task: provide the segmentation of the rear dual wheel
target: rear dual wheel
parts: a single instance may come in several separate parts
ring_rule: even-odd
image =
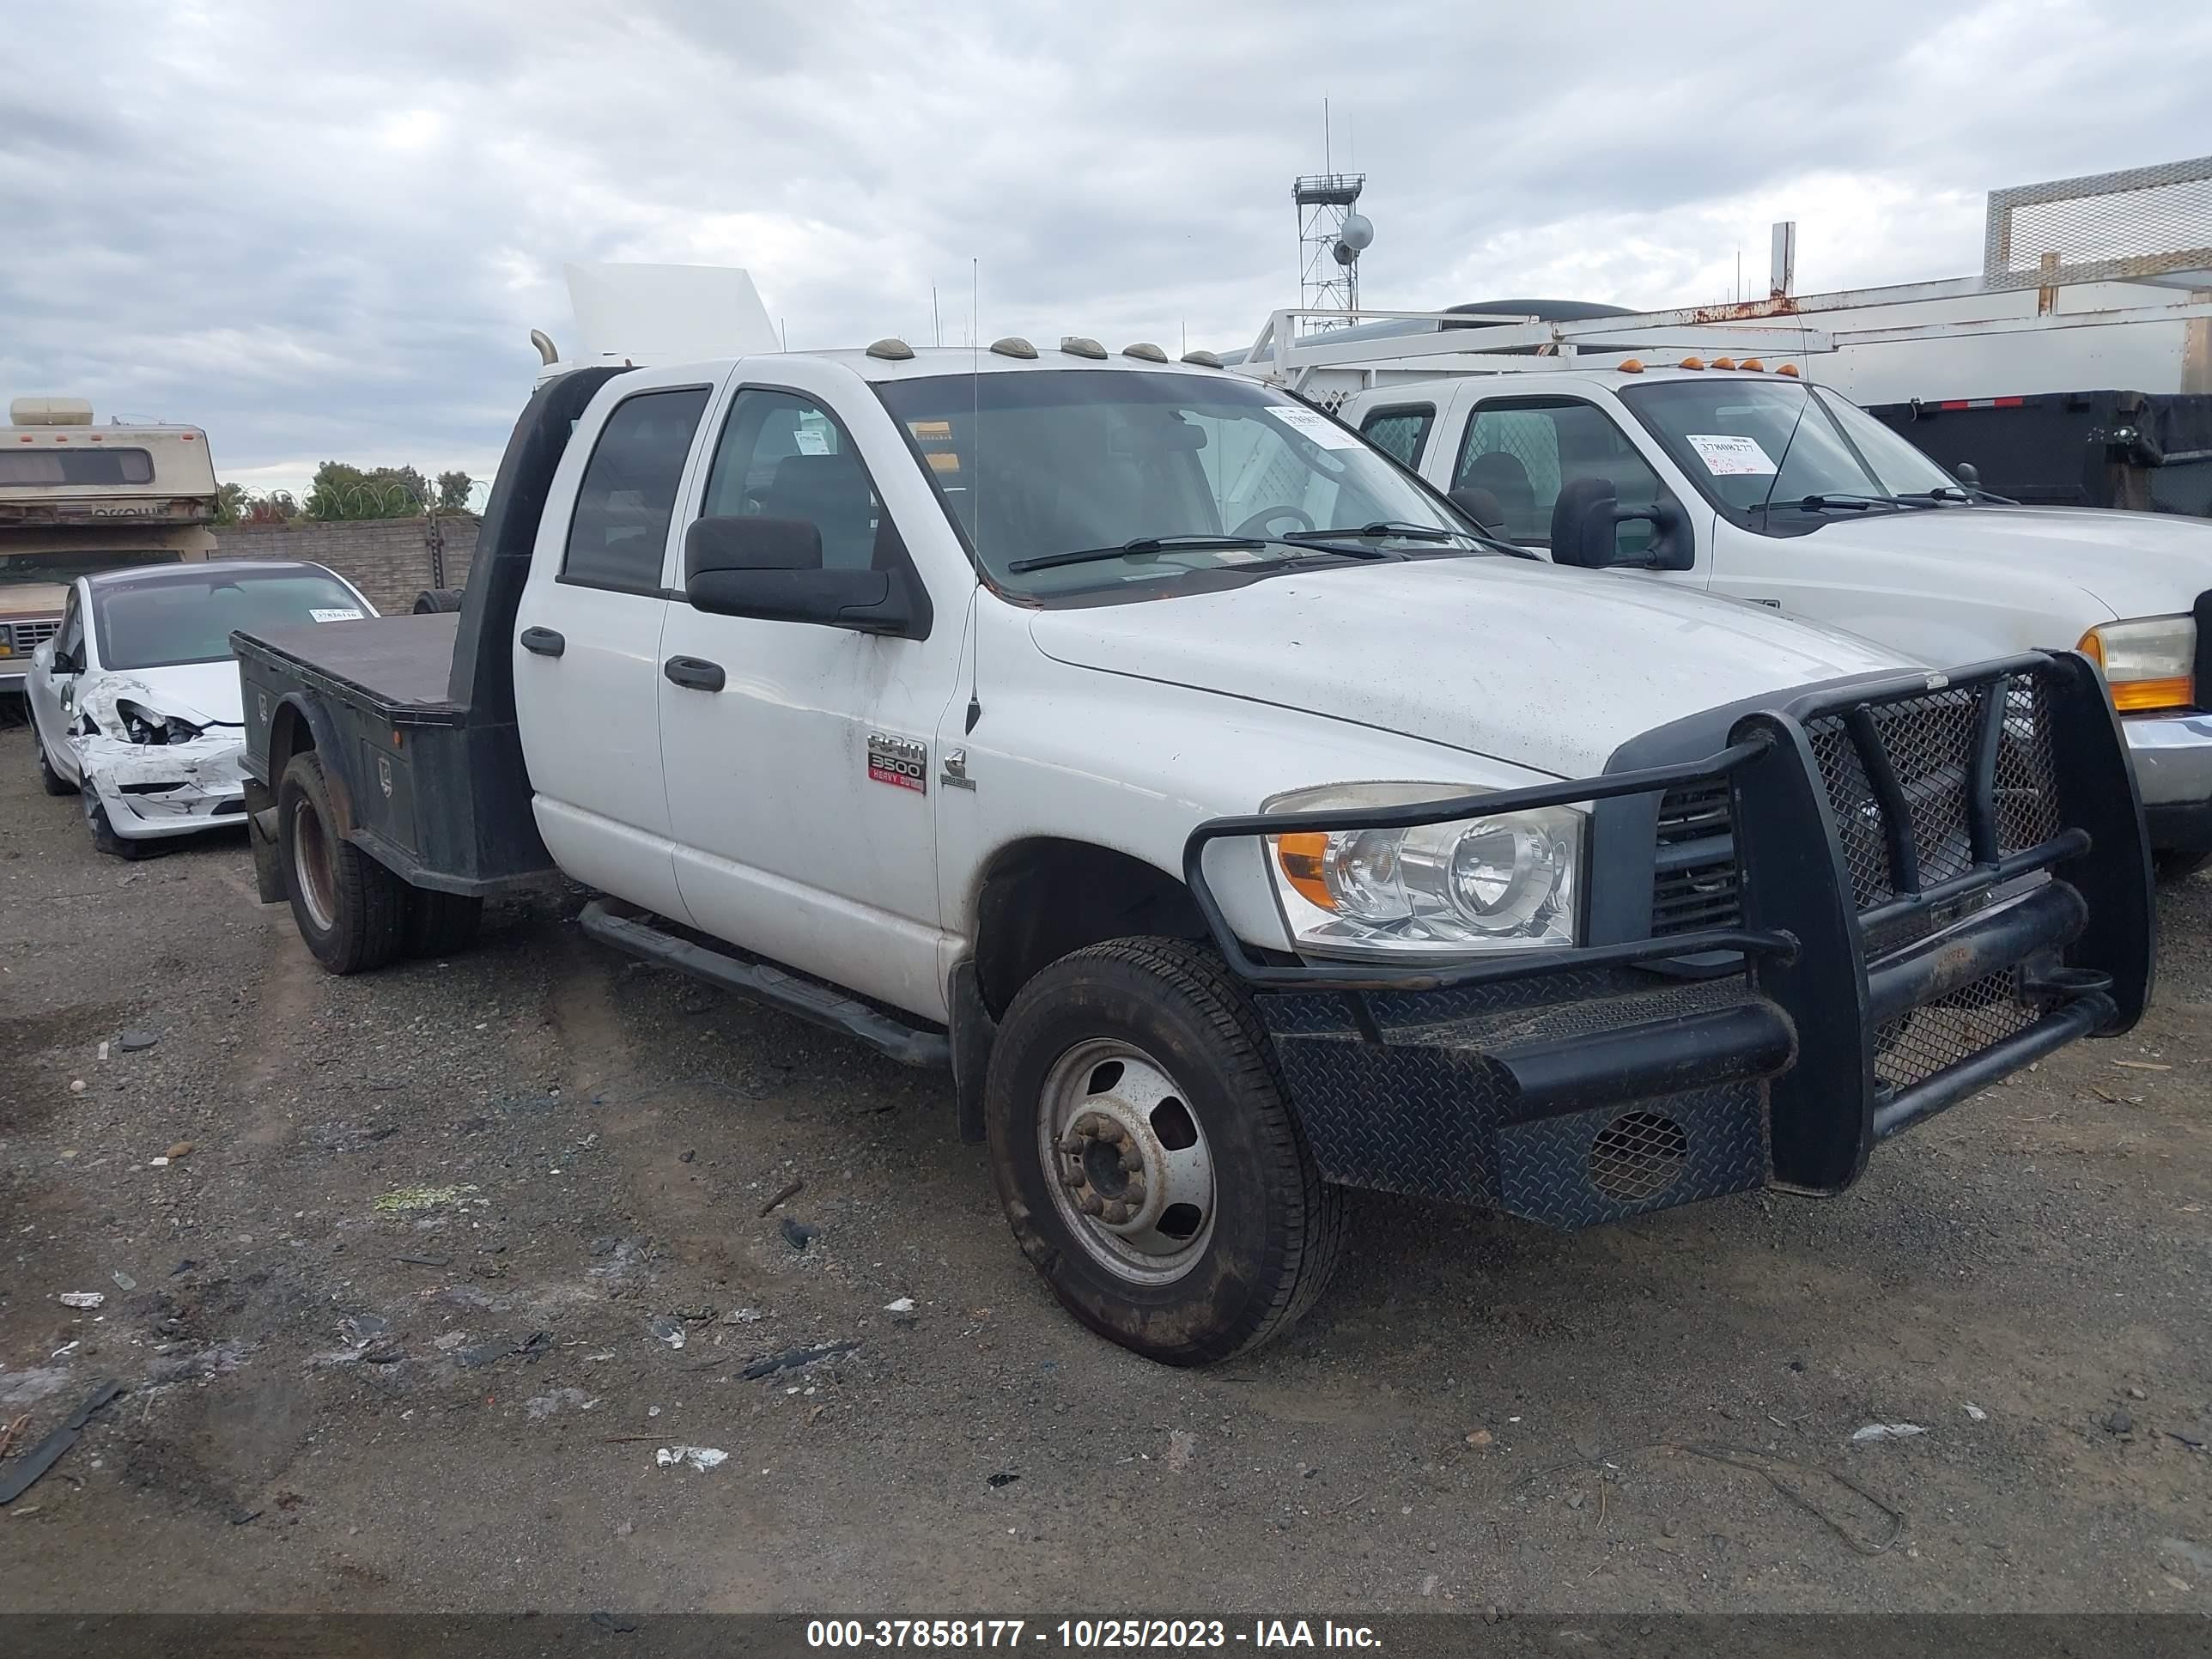
[[[408,888],[397,876],[343,838],[332,805],[327,777],[319,755],[311,750],[295,756],[282,775],[277,793],[279,861],[287,896],[301,937],[319,963],[334,974],[346,975],[378,969],[398,957],[404,948]]]
[[[1150,1358],[1178,1365],[1207,1364],[1249,1349],[1286,1329],[1320,1295],[1339,1256],[1346,1227],[1341,1191],[1323,1182],[1289,1105],[1267,1039],[1246,996],[1212,952],[1176,939],[1127,938],[1076,951],[1042,970],[1017,995],[996,1035],[986,1097],[993,1174],[1018,1242],[1065,1307],[1093,1331]]]

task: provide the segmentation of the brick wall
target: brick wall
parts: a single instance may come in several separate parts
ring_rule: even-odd
[[[435,586],[464,586],[478,532],[477,521],[466,517],[368,520],[274,526],[218,526],[215,558],[305,560],[324,565],[351,580],[386,614],[409,611],[418,591]],[[441,563],[443,580],[434,574]]]

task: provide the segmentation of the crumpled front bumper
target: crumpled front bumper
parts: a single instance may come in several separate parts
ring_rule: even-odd
[[[136,840],[185,835],[245,821],[245,774],[243,736],[231,730],[170,744],[137,744],[105,738],[77,738],[88,788],[106,811],[111,829],[120,838]]]
[[[1416,807],[1218,819],[1199,828],[1186,851],[1186,877],[1224,956],[1251,990],[1322,1174],[1340,1182],[1491,1206],[1570,1228],[1765,1185],[1832,1194],[1858,1178],[1874,1145],[2078,1038],[2131,1027],[2148,996],[2154,943],[2149,864],[2129,763],[2101,684],[2084,659],[2034,653],[1950,673],[1816,689],[1779,708],[1729,711],[1715,747],[1656,767],[1632,744],[1606,776]],[[1423,969],[1261,959],[1234,938],[1204,877],[1203,850],[1213,839],[1413,823],[1571,802],[1589,804],[1611,876],[1642,868],[1641,910],[1590,901],[1612,918],[1581,946]],[[1725,817],[1695,842],[1668,839],[1669,806],[1725,787]],[[1698,917],[1680,922],[1683,880],[1702,883]]]

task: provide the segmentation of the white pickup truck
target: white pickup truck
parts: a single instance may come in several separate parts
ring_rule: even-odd
[[[2126,1030],[2143,1007],[2153,959],[2148,854],[2114,718],[2084,658],[2036,652],[1936,674],[1878,646],[1705,598],[1562,569],[1475,537],[1447,501],[1328,417],[1246,379],[1077,339],[921,353],[905,346],[550,376],[520,419],[490,500],[463,611],[239,635],[258,875],[327,968],[349,973],[465,939],[483,896],[560,871],[599,891],[579,920],[593,937],[853,1034],[908,1064],[949,1066],[960,1130],[988,1144],[992,1172],[1019,1244],[1074,1316],[1116,1342],[1175,1364],[1218,1359],[1281,1330],[1316,1297],[1343,1242],[1345,1186],[1420,1194],[1573,1227],[1765,1185],[1828,1194],[1853,1182],[1875,1143],[2077,1037]]]
[[[2212,522],[2175,515],[2018,506],[1979,492],[1832,391],[1724,359],[1648,368],[1632,357],[1613,368],[1470,376],[1380,387],[1346,399],[1340,416],[1501,534],[1560,563],[1628,570],[1851,631],[1934,665],[2039,647],[2079,648],[2100,663],[2122,719],[2161,872],[2185,875],[2212,858]]]

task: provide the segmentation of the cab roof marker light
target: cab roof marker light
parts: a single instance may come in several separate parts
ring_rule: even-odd
[[[1088,359],[1104,361],[1108,355],[1104,348],[1096,340],[1085,337],[1062,337],[1059,348],[1062,353]]]
[[[1754,357],[1743,359],[1738,366],[1741,370],[1748,372],[1763,372],[1765,366],[1760,359]]]
[[[1222,365],[1220,358],[1210,350],[1195,349],[1185,353],[1180,360],[1182,363],[1212,368],[1220,368]]]
[[[1736,361],[1729,357],[1723,356],[1714,359],[1711,366],[1717,370],[1733,370],[1737,368]]]
[[[887,361],[910,361],[915,355],[911,347],[902,340],[894,337],[886,337],[872,343],[866,349],[866,355],[872,358]]]
[[[1158,345],[1145,342],[1139,342],[1125,347],[1121,355],[1129,358],[1164,364],[1169,361],[1164,350]]]
[[[1692,356],[1683,358],[1677,366],[1680,368],[1689,370],[1702,370],[1707,366],[1701,358]]]
[[[1800,372],[1796,365],[1790,362],[1784,362],[1778,367],[1776,374],[1798,379]]]
[[[1020,360],[1035,360],[1038,355],[1035,347],[1026,338],[1009,336],[994,342],[989,349],[994,354]]]
[[[1624,360],[1616,366],[1617,372],[1626,374],[1640,374],[1644,371],[1645,365],[1639,358],[1631,357]]]

